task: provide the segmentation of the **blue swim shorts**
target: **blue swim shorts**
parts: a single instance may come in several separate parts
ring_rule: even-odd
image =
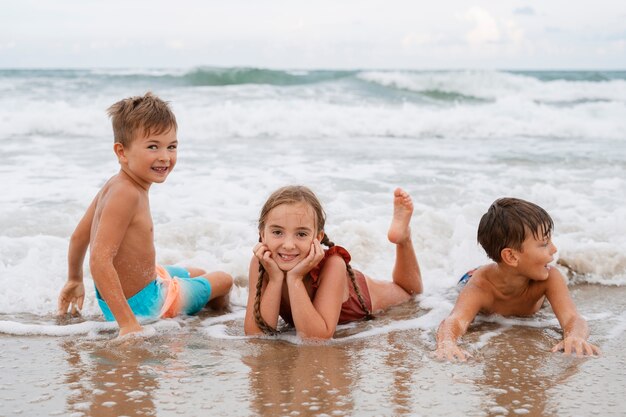
[[[474,268],[463,275],[460,279],[457,284],[459,286],[465,286],[474,273],[478,268]]]
[[[210,299],[211,291],[211,286],[208,280],[202,277],[191,278],[188,270],[179,266],[163,266],[178,286],[178,291],[176,303],[176,314],[182,314],[193,315],[200,311]],[[167,280],[157,277],[137,293],[127,300],[135,316],[154,319],[161,317],[163,307],[169,291],[170,285]],[[96,296],[99,305],[107,321],[114,321],[115,319],[108,306],[96,288]],[[170,308],[168,315],[172,312]]]

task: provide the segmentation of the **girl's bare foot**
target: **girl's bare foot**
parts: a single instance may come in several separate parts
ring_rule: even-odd
[[[388,238],[390,242],[397,244],[410,240],[410,229],[409,225],[413,210],[413,204],[410,195],[400,188],[397,188],[394,192],[394,211],[392,221],[388,233]]]

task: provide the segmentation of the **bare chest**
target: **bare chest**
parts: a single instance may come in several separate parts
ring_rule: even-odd
[[[489,311],[485,311],[485,313],[498,314],[505,316],[528,316],[537,312],[541,307],[545,299],[543,292],[536,289],[532,289],[522,294],[514,296],[496,296]]]

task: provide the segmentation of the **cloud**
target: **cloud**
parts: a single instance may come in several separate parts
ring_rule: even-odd
[[[525,15],[532,16],[536,15],[536,13],[533,8],[529,6],[524,6],[526,7],[520,7],[513,10],[513,14],[520,15]]]
[[[466,35],[466,40],[473,45],[478,45],[493,42],[498,42],[501,38],[501,34],[496,21],[488,12],[481,8],[477,7],[472,7],[465,15],[465,20],[473,22],[474,26]]]
[[[477,7],[473,7],[464,14],[464,20],[472,22],[473,26],[464,36],[467,43],[475,47],[489,44],[513,44],[518,45],[523,43],[525,39],[525,31],[513,20],[498,19],[482,8]]]
[[[179,40],[170,40],[166,42],[165,41],[165,46],[170,49],[180,50],[185,49],[186,46],[185,43]]]

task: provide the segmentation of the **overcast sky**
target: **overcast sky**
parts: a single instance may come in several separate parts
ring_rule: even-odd
[[[394,68],[427,69],[472,68],[501,69],[626,69],[626,0],[507,0],[473,1],[449,0],[357,0],[291,0],[225,0],[220,2],[209,0],[0,0],[0,68],[47,67],[147,67],[246,66],[277,68]]]

